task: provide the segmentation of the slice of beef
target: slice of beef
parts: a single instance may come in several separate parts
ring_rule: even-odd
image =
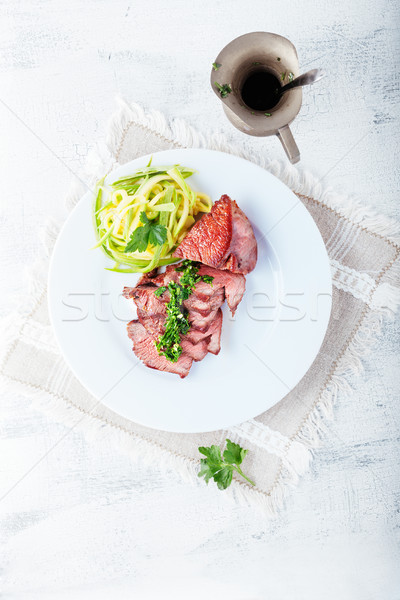
[[[224,196],[213,205],[210,213],[204,214],[198,222],[194,225],[176,250],[174,256],[188,259],[200,262],[216,268],[220,268],[224,264],[230,247],[232,236],[232,208],[230,198]]]
[[[216,316],[208,328],[207,333],[211,334],[210,340],[208,344],[208,351],[216,356],[219,352],[221,347],[220,343],[223,317],[222,310],[218,309]]]
[[[150,335],[156,340],[164,333],[165,329],[165,316],[161,315],[147,315],[145,312],[138,309],[138,319],[145,328]]]
[[[211,324],[216,317],[219,309],[211,311],[208,315],[203,315],[195,311],[189,311],[188,315],[188,319],[191,326],[191,328],[197,329],[202,332],[207,332]]]
[[[250,222],[238,205],[224,194],[213,206],[210,213],[206,214],[194,225],[176,250],[174,256],[201,262],[214,268],[230,270],[235,273],[247,274],[254,269],[257,259],[257,243]]]
[[[204,299],[204,296],[200,296],[197,292],[197,285],[195,290],[184,303],[185,308],[189,311],[193,310],[205,316],[209,314],[212,311],[219,308],[223,304],[225,297],[224,289],[221,287],[213,294]]]
[[[219,308],[216,312],[212,314],[212,318],[209,324],[205,327],[205,331],[192,326],[188,333],[185,337],[193,343],[198,344],[200,340],[205,339],[208,345],[207,348],[208,352],[217,355],[220,350],[220,344],[222,325],[223,317],[222,310]]]
[[[220,287],[224,288],[226,300],[233,316],[245,292],[245,277],[241,274],[217,269],[204,265],[202,265],[198,273],[200,275],[207,275],[213,277],[212,287],[216,289]]]
[[[152,282],[152,280],[157,277],[158,271],[158,270],[159,269],[155,268],[149,272],[142,274],[140,278],[137,283],[137,285],[140,285]]]
[[[158,289],[154,286],[148,285],[138,285],[135,287],[125,287],[122,294],[127,298],[132,298],[135,303],[137,308],[149,315],[166,314],[165,308],[165,304],[169,299],[169,295],[167,291],[162,297],[158,297],[153,293]]]
[[[250,272],[255,268],[257,260],[257,244],[251,224],[249,220],[242,210],[238,206],[236,202],[232,202],[232,210],[233,228],[231,244],[227,259],[224,268],[236,273],[246,274]]]
[[[195,361],[200,361],[207,355],[208,351],[208,347],[211,340],[211,336],[207,336],[202,340],[196,343],[192,343],[185,335],[181,340],[182,352],[191,358]]]
[[[183,352],[178,361],[174,363],[159,355],[154,343],[154,340],[139,321],[131,321],[127,327],[129,338],[132,340],[134,353],[146,366],[161,371],[176,373],[182,378],[187,376],[192,365],[193,359]]]

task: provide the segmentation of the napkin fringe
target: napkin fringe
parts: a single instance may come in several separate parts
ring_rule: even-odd
[[[339,195],[323,187],[322,180],[280,161],[269,161],[266,157],[234,147],[221,133],[203,136],[181,119],[168,121],[157,110],[146,113],[137,103],[130,106],[120,99],[118,111],[112,117],[107,138],[90,156],[88,168],[93,176],[88,179],[89,190],[97,179],[118,165],[116,160],[129,124],[133,122],[156,133],[177,146],[215,149],[243,157],[267,169],[299,194],[323,203],[368,231],[387,238],[397,247],[400,243],[400,229],[397,223],[365,206],[355,199]],[[287,488],[296,485],[300,476],[306,472],[315,449],[319,447],[329,419],[333,418],[333,406],[339,393],[351,393],[348,376],[361,373],[363,368],[361,360],[370,351],[377,336],[380,332],[383,317],[393,315],[400,305],[400,290],[398,286],[400,274],[400,265],[397,260],[385,274],[384,280],[375,291],[376,310],[366,310],[360,327],[355,330],[352,340],[337,361],[333,371],[327,378],[327,386],[317,400],[311,412],[291,439],[275,482],[268,494],[237,480],[223,493],[241,504],[256,508],[270,517],[282,506]],[[97,414],[84,413],[82,409],[66,398],[9,378],[3,375],[1,379],[1,390],[25,394],[31,398],[35,406],[71,428],[83,431],[86,435],[107,438],[133,459],[180,475],[182,479],[196,485],[204,485],[197,477],[199,465],[197,460],[173,453],[159,445],[137,435]],[[59,230],[58,224],[51,220],[46,227],[42,237],[45,257],[37,263],[31,273],[29,291],[20,298],[17,310],[0,322],[2,341],[0,348],[0,367],[19,337],[25,322],[45,293],[48,261]],[[75,181],[65,204],[70,210],[88,188],[81,181]],[[222,493],[213,485],[210,493]]]
[[[135,434],[135,437],[127,430],[98,415],[83,412],[79,406],[75,405],[66,398],[47,390],[35,387],[26,382],[16,381],[2,375],[0,382],[0,393],[20,394],[30,399],[35,409],[63,424],[67,431],[62,435],[68,435],[69,430],[83,433],[88,441],[94,440],[110,444],[137,464],[156,469],[163,475],[167,474],[193,486],[203,486],[204,482],[198,478],[199,462],[184,456],[172,453],[152,442]],[[252,488],[234,479],[230,487],[222,493],[229,498],[233,501],[248,507],[256,508],[266,516],[272,517],[282,505],[284,498],[284,489],[287,484],[293,486],[298,482],[299,473],[291,467],[287,475],[273,491],[270,495],[266,495],[263,491]],[[218,495],[222,492],[212,482],[210,486],[210,492]]]

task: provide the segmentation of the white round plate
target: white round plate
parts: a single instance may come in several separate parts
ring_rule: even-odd
[[[229,427],[259,415],[288,394],[306,373],[317,355],[327,328],[331,307],[331,280],[329,260],[320,233],[310,214],[291,190],[270,173],[248,161],[228,154],[208,150],[183,149],[159,152],[153,155],[153,166],[180,164],[197,170],[188,182],[192,187],[210,195],[214,203],[224,193],[236,200],[252,223],[258,243],[258,261],[255,270],[246,277],[246,293],[233,319],[225,305],[220,352],[218,356],[208,354],[202,362],[194,363],[188,376],[182,380],[176,374],[162,373],[144,366],[133,354],[126,330],[126,323],[136,317],[133,301],[122,298],[123,286],[134,286],[139,275],[110,272],[104,268],[112,265],[101,249],[90,250],[95,243],[91,212],[92,193],[86,194],[73,211],[59,235],[52,258],[49,277],[49,301],[51,320],[64,357],[79,380],[94,396],[115,412],[145,426],[175,432],[205,432]],[[109,183],[148,164],[150,155],[126,163],[107,177]]]

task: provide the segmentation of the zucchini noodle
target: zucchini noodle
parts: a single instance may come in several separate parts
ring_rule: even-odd
[[[205,194],[194,191],[186,181],[195,171],[179,165],[168,167],[153,167],[149,165],[145,168],[137,171],[110,184],[105,184],[105,177],[98,182],[93,205],[93,221],[97,242],[94,248],[101,248],[109,258],[113,259],[115,264],[107,270],[126,273],[145,273],[157,267],[177,262],[179,259],[172,257],[173,253],[194,223],[197,214],[210,212],[212,205],[210,197]],[[166,239],[162,245],[153,245],[149,242],[145,250],[125,251],[136,229],[143,226],[143,211],[151,224],[166,227]]]

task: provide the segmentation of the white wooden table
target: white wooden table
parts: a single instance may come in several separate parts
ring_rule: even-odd
[[[330,77],[306,91],[304,106],[292,128],[302,154],[302,164],[344,193],[353,194],[382,213],[399,219],[398,184],[398,138],[395,120],[399,115],[399,78],[396,60],[400,49],[396,0],[365,0],[322,2],[207,0],[191,4],[184,1],[74,0],[7,0],[0,5],[0,100],[2,191],[1,198],[1,313],[6,314],[13,305],[12,294],[24,290],[23,268],[31,264],[39,248],[38,231],[47,216],[63,214],[62,199],[74,173],[82,168],[89,150],[102,138],[116,95],[185,119],[198,129],[223,131],[234,140],[280,159],[284,155],[277,139],[247,139],[229,126],[208,86],[210,65],[218,51],[235,36],[254,30],[274,31],[290,38],[297,46],[302,68],[325,67]],[[278,519],[269,522],[245,508],[233,505],[222,496],[212,500],[206,487],[195,488],[179,481],[173,473],[164,474],[132,464],[111,447],[88,441],[73,431],[0,503],[2,598],[146,598],[317,599],[400,599],[398,492],[399,360],[399,324],[386,325],[380,342],[367,360],[365,375],[355,382],[355,396],[338,401],[336,415],[309,473],[292,493]],[[8,490],[65,431],[64,427],[34,410],[25,398],[2,394],[0,446],[2,491]]]

